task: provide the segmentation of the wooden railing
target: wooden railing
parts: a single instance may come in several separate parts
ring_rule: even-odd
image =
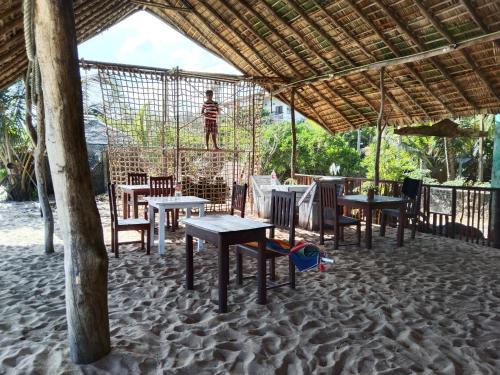
[[[420,232],[430,233],[488,246],[492,245],[493,238],[492,221],[491,217],[493,196],[497,195],[500,200],[500,188],[474,187],[461,187],[438,185],[428,185],[424,184],[422,188],[418,228]],[[380,195],[395,196],[400,195],[402,182],[389,180],[381,180],[379,191]],[[345,177],[345,194],[360,194],[363,182],[371,180],[365,178],[351,177]],[[324,176],[298,174],[294,175],[299,184],[311,184],[315,178],[319,178]],[[378,223],[379,215],[374,214],[374,223]],[[362,219],[364,213],[356,213]]]

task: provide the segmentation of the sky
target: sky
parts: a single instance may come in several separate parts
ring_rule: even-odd
[[[130,16],[119,23],[91,39],[79,45],[78,49],[80,58],[90,60],[164,68],[173,68],[178,67],[184,70],[218,73],[241,74],[239,70],[218,57],[212,54],[187,38],[158,18],[142,10]]]

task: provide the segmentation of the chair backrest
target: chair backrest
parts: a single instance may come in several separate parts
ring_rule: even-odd
[[[116,227],[118,220],[116,202],[116,189],[115,184],[111,183],[108,183],[108,194],[110,210],[111,221],[112,225]]]
[[[319,185],[319,193],[320,207],[325,208],[329,208],[333,209],[338,207],[337,204],[337,197],[342,194],[344,185],[336,182],[330,181],[321,181],[317,184]]]
[[[174,187],[174,181],[173,176],[162,176],[160,177],[150,177],[150,196],[170,196],[174,195],[175,188]]]
[[[271,197],[271,208],[270,223],[274,225],[274,227],[279,229],[288,230],[289,234],[289,238],[288,242],[293,247],[295,243],[295,229],[296,207],[296,192],[286,192],[273,190]],[[274,238],[274,228],[271,231],[271,238]]]
[[[246,183],[243,185],[238,185],[235,181],[233,184],[230,215],[234,215],[234,210],[240,211],[240,215],[243,219],[245,215],[246,198],[248,186]]]
[[[339,207],[337,203],[337,197],[343,193],[344,185],[336,182],[330,181],[320,181],[319,184],[319,211],[320,209],[321,220],[324,220],[325,216],[325,212],[327,208],[332,210],[334,225],[338,225],[338,218],[342,213],[342,207]]]
[[[403,182],[401,191],[402,197],[408,199],[407,206],[407,215],[414,215],[418,214],[418,210],[420,205],[420,201],[422,185],[422,180],[413,179],[408,177],[406,177]]]
[[[146,185],[148,182],[148,178],[147,173],[128,173],[127,176],[127,183],[130,185]]]

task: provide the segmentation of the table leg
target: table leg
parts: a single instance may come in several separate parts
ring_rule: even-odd
[[[401,205],[400,207],[399,214],[398,230],[397,239],[397,245],[400,247],[404,245],[404,234],[405,214],[405,205]]]
[[[193,290],[194,288],[194,278],[193,255],[193,237],[187,234],[186,235],[186,286],[188,290]]]
[[[203,204],[199,206],[199,217],[204,217],[205,215],[205,213],[204,204]],[[198,251],[202,251],[204,248],[204,242],[202,239],[198,239]]]
[[[228,311],[227,302],[227,294],[229,274],[229,247],[226,245],[219,245],[218,272],[218,284],[219,289],[218,293],[219,303],[219,313],[225,313]]]
[[[128,195],[124,190],[122,193],[122,202],[123,218],[126,219],[128,218]]]
[[[259,240],[259,253],[257,259],[257,267],[258,289],[258,295],[257,304],[267,304],[267,298],[266,293],[267,295],[266,282],[266,271],[265,248],[265,240]]]
[[[366,240],[366,248],[371,250],[372,246],[372,209],[373,208],[369,207],[366,210],[366,234],[365,232]]]
[[[191,208],[187,207],[189,208],[186,208],[186,218],[190,218],[191,216]]]
[[[165,241],[166,237],[165,224],[165,219],[166,211],[163,207],[159,207],[159,229],[158,227],[159,235],[159,252],[160,256],[165,256]]]
[[[138,218],[138,196],[134,190],[134,192],[132,196],[133,202],[134,218]]]
[[[150,246],[152,247],[154,244],[154,229],[155,225],[154,218],[154,210],[152,205],[150,204],[148,204],[148,218],[150,222],[150,228],[149,232],[150,240]]]

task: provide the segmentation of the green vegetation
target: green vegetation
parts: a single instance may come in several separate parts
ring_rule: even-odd
[[[306,121],[297,125],[297,173],[324,175],[328,175],[330,167],[333,163],[340,167],[339,174],[347,176],[364,176],[366,172],[361,163],[362,157],[342,136],[333,136],[311,121]],[[274,169],[281,180],[285,180],[290,174],[291,146],[291,125],[287,123],[277,123],[263,126],[260,154],[261,162],[261,172],[268,175]]]
[[[476,138],[457,138],[449,139],[446,148],[444,139],[439,137],[398,136],[394,134],[392,128],[388,127],[384,131],[381,149],[380,174],[382,180],[401,180],[406,176],[423,179],[424,183],[435,184],[489,186],[488,182],[478,181],[478,171],[481,142]],[[375,133],[372,127],[333,136],[312,122],[307,121],[297,125],[297,174],[308,174],[329,175],[332,162],[341,167],[338,175],[349,176],[359,176],[373,178],[374,172]],[[261,173],[268,174],[274,169],[282,181],[290,176],[291,142],[291,125],[286,123],[275,123],[263,126],[261,148]],[[484,116],[483,128],[487,135],[482,141],[484,180],[489,180],[491,172],[493,145],[494,115]],[[461,127],[479,129],[481,116],[474,116],[456,120]],[[452,170],[446,164],[447,157],[454,162]],[[357,151],[359,136],[360,152]]]
[[[34,198],[36,195],[36,190],[34,182],[34,172],[33,159],[30,140],[24,128],[25,107],[24,96],[24,86],[21,81],[8,88],[0,91],[0,184],[2,192],[0,194],[6,196],[11,199],[20,201]]]

